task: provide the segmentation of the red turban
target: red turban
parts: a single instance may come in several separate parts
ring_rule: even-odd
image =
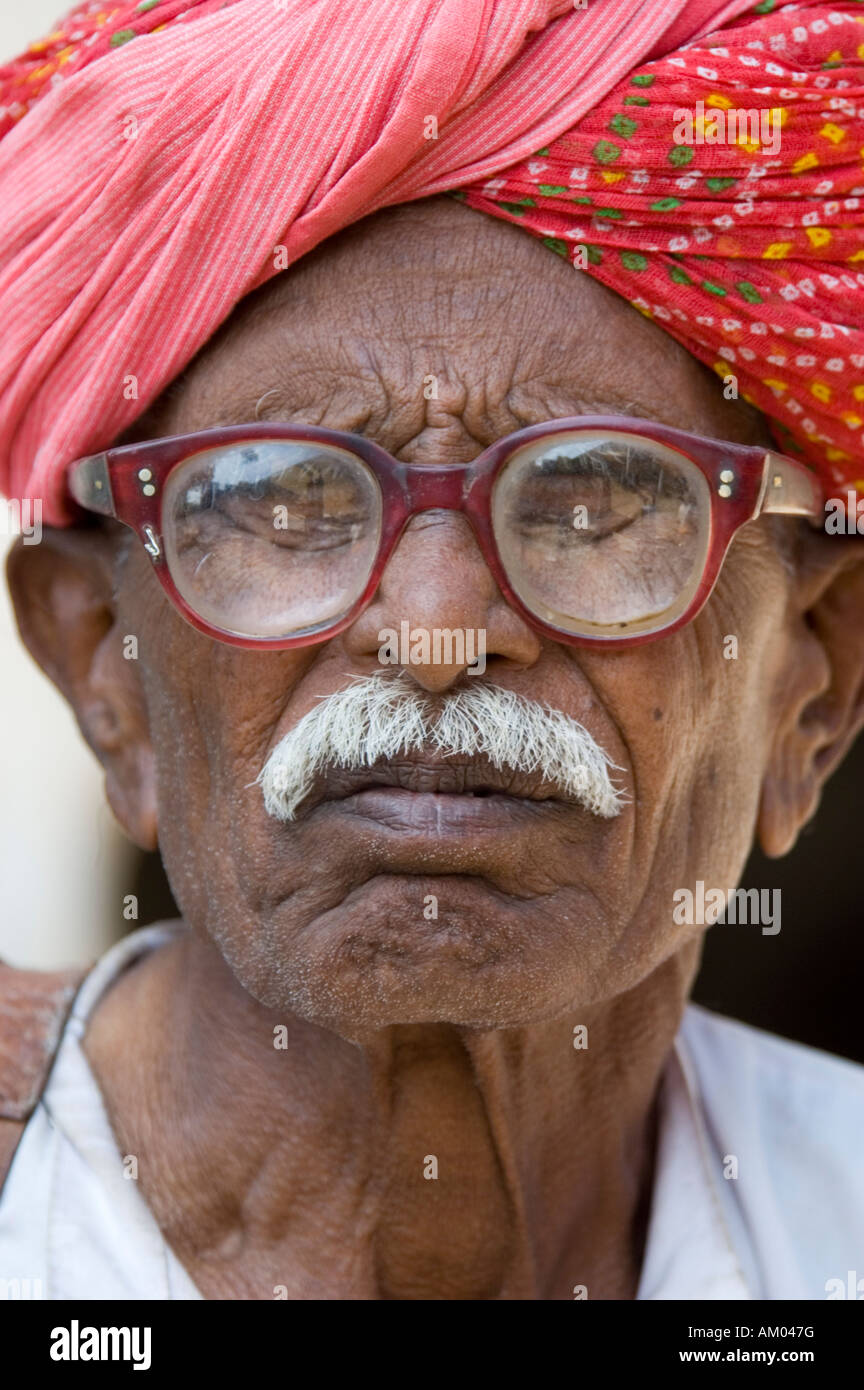
[[[760,0],[503,0],[149,0],[111,5],[83,4],[45,41],[0,71],[0,199],[6,215],[0,250],[0,488],[11,497],[43,498],[45,521],[61,525],[73,519],[64,474],[72,458],[108,446],[189,362],[240,299],[342,227],[384,206],[455,189],[473,207],[515,222],[636,305],[769,415],[784,451],[797,452],[819,472],[827,494],[842,486],[864,487],[864,170],[864,7],[851,0]],[[780,135],[771,145],[719,123],[751,110],[769,113]]]

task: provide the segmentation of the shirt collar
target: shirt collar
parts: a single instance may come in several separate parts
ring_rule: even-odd
[[[753,1298],[723,1213],[715,1176],[716,1163],[706,1129],[695,1071],[680,1031],[664,1071],[659,1099],[660,1118],[651,1213],[637,1300],[740,1300]]]

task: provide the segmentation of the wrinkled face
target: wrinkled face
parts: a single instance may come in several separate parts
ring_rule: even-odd
[[[166,601],[137,540],[120,568],[118,632],[138,636],[142,737],[153,750],[159,842],[176,899],[191,926],[213,939],[241,984],[262,1002],[299,1012],[348,1036],[395,1021],[447,1020],[484,1026],[514,1025],[611,998],[646,978],[701,931],[673,923],[673,892],[696,882],[733,887],[751,844],[764,783],[771,782],[780,705],[790,663],[789,573],[768,524],[753,523],[737,538],[711,600],[696,621],[670,637],[621,652],[569,648],[540,636],[502,600],[464,517],[449,511],[416,516],[402,537],[371,606],[341,636],[302,650],[256,653],[221,644],[192,630]],[[762,422],[742,403],[724,400],[720,383],[635,310],[521,232],[449,201],[437,199],[378,215],[322,247],[245,303],[137,432],[144,438],[272,418],[367,434],[402,460],[440,465],[467,462],[498,438],[527,425],[579,413],[632,414],[721,439],[762,442]],[[267,815],[255,780],[275,746],[320,700],[379,668],[380,633],[407,620],[414,629],[485,629],[487,681],[559,710],[583,724],[620,769],[616,780],[629,800],[618,817],[603,819],[567,800],[495,796],[448,808],[431,790],[374,798],[328,796],[287,823]],[[410,680],[440,697],[466,681],[464,666],[409,665]],[[438,398],[423,389],[434,375]]]

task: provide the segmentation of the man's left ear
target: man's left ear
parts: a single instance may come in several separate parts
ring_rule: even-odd
[[[788,664],[784,663],[778,704],[779,716],[764,781],[757,825],[760,846],[768,857],[780,857],[792,848],[800,831],[815,812],[825,782],[843,758],[864,724],[864,540],[809,531],[803,539],[797,577],[793,582],[792,638]]]
[[[118,630],[114,586],[117,538],[98,527],[61,529],[45,528],[39,545],[28,546],[19,538],[11,548],[7,562],[7,578],[21,636],[29,651],[71,705],[82,733],[104,768],[106,794],[114,814],[130,838],[146,851],[157,848],[155,767],[142,688],[134,660],[124,660],[123,633]]]

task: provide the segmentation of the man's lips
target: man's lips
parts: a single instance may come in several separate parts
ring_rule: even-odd
[[[427,755],[420,759],[406,759],[354,770],[330,768],[320,774],[300,810],[301,817],[318,808],[381,819],[403,828],[439,832],[445,829],[447,823],[498,826],[511,822],[517,812],[560,809],[566,800],[557,787],[539,774],[497,768],[483,758],[448,758]]]

